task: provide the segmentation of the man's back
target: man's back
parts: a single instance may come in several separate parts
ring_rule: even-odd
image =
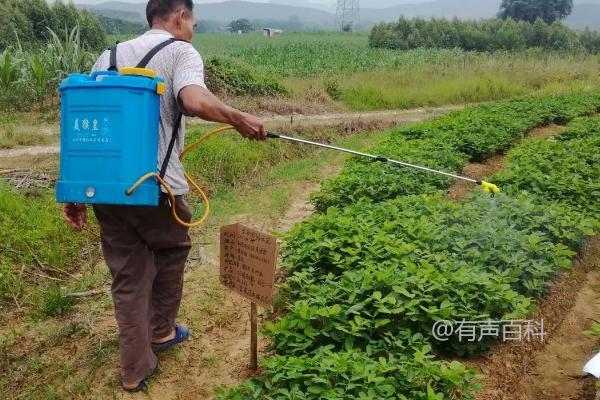
[[[174,124],[179,112],[176,101],[176,97],[181,89],[190,85],[197,85],[206,89],[204,81],[204,65],[200,56],[190,43],[179,41],[167,46],[157,53],[150,61],[147,68],[157,72],[159,76],[165,79],[167,86],[166,91],[161,99],[161,119],[159,135],[159,153],[157,163],[157,169],[161,167],[171,138]],[[117,67],[135,67],[154,47],[174,37],[169,32],[158,29],[154,29],[137,38],[119,44],[117,48]],[[183,148],[184,142],[185,122],[183,121],[179,131],[177,141],[170,160],[165,180],[172,186],[176,195],[187,194],[188,186],[184,174],[184,170],[179,160],[179,156]],[[94,66],[93,70],[107,70],[110,65],[109,56],[110,52],[106,51],[100,57]]]

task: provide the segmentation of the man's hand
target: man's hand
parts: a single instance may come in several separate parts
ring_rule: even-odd
[[[260,120],[256,117],[252,115],[242,112],[240,112],[241,118],[233,125],[240,134],[246,138],[256,140],[266,140],[267,136],[264,126]]]
[[[63,214],[64,219],[69,223],[74,230],[79,231],[83,230],[87,225],[88,220],[87,217],[87,205],[83,204],[68,203],[64,205]]]

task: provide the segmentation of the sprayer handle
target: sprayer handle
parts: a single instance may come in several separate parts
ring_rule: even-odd
[[[117,71],[93,71],[90,76],[90,80],[94,80],[95,81],[100,76],[115,76],[119,74]]]
[[[267,138],[276,139],[282,138],[279,136],[281,135],[272,132],[267,132]]]

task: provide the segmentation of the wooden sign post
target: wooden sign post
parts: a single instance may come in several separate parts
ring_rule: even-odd
[[[239,224],[235,224],[222,227],[220,234],[220,282],[225,286],[233,290],[251,301],[251,310],[250,314],[251,326],[251,358],[250,362],[252,369],[256,371],[258,367],[257,328],[257,304],[269,308],[271,307],[273,298],[274,278],[277,259],[277,242],[274,236],[265,234]]]

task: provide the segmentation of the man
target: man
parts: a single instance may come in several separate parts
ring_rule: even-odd
[[[162,350],[186,340],[189,334],[187,328],[175,324],[182,294],[184,268],[191,244],[187,229],[176,223],[171,214],[167,197],[162,195],[160,207],[93,206],[101,228],[103,253],[112,276],[112,293],[119,332],[122,384],[126,391],[141,391],[147,379],[159,365],[154,350]],[[172,38],[183,40],[170,43],[153,56],[147,67],[166,79],[167,91],[161,98],[159,154],[159,169],[166,157],[179,110],[185,115],[201,117],[206,120],[230,124],[246,138],[264,140],[266,135],[263,125],[257,118],[225,105],[208,90],[204,82],[204,67],[201,57],[191,44],[195,22],[192,0],[150,0],[147,5],[147,19],[151,29],[142,36],[117,46],[116,63],[118,67],[136,66],[152,49]],[[182,121],[164,178],[177,196],[176,206],[180,215],[190,221],[192,213],[182,197],[189,190],[179,158],[184,143],[185,121]],[[74,229],[83,229],[87,222],[87,211],[85,205],[67,204],[64,209],[64,216]],[[112,60],[107,50],[96,62],[93,70],[108,70]]]

